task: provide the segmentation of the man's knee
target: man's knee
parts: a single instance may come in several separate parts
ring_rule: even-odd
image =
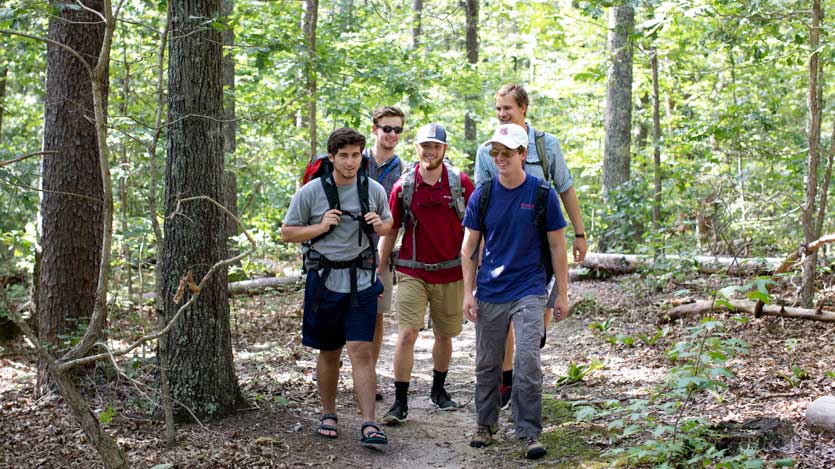
[[[348,342],[347,348],[349,356],[353,365],[355,366],[364,364],[373,361],[373,342],[358,341]]]
[[[400,327],[398,335],[398,346],[413,347],[417,339],[418,335],[418,329],[412,328]]]

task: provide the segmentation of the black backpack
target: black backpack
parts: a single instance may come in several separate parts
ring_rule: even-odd
[[[545,224],[545,220],[547,201],[551,187],[547,180],[540,180],[539,184],[536,190],[534,204],[534,224],[541,239],[541,261],[545,270],[546,276],[546,284],[549,283],[554,274],[551,260],[551,256]],[[481,245],[481,237],[485,232],[485,222],[487,209],[490,201],[493,183],[493,178],[489,178],[482,184],[478,202],[477,222],[481,233],[478,244]],[[478,246],[471,257],[474,261],[477,258]]]

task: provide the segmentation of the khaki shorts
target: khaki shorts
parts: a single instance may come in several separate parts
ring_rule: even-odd
[[[378,298],[377,307],[377,313],[387,316],[391,313],[392,294],[393,284],[393,272],[386,268],[383,273],[378,276],[384,288],[383,294]]]
[[[428,302],[430,307],[433,329],[437,334],[454,338],[462,332],[462,324],[463,280],[441,284],[431,284],[419,279],[397,272],[398,292],[397,298],[398,304],[397,314],[399,326],[403,328],[420,329],[424,325],[425,311]]]

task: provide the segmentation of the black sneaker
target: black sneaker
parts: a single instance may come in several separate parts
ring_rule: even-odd
[[[509,408],[511,404],[512,390],[512,386],[501,385],[500,389],[501,403],[501,411]]]
[[[441,391],[431,393],[430,398],[433,403],[440,409],[446,411],[452,411],[457,410],[459,406],[457,402],[453,401],[448,393],[443,389],[439,390]]]
[[[525,443],[526,448],[525,457],[532,460],[541,458],[547,454],[546,448],[535,438],[528,438]]]
[[[393,425],[401,423],[407,421],[408,413],[408,407],[407,403],[395,400],[393,405],[383,418],[382,420],[385,424],[389,425]]]

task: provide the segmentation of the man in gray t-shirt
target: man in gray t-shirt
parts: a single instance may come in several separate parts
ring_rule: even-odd
[[[336,397],[341,350],[346,345],[353,369],[354,390],[364,421],[361,428],[361,444],[376,449],[384,449],[388,439],[375,420],[375,398],[376,376],[373,355],[373,339],[377,316],[377,298],[383,291],[382,284],[374,275],[376,252],[369,239],[370,228],[379,235],[386,235],[391,231],[392,219],[383,187],[375,181],[358,174],[362,164],[362,152],[365,142],[364,136],[353,129],[341,128],[331,133],[328,140],[328,157],[334,169],[331,174],[311,181],[294,195],[281,229],[282,239],[286,242],[311,243],[303,248],[307,272],[304,303],[303,344],[320,350],[317,365],[318,388],[323,411],[316,433],[320,437],[332,439],[337,437]],[[364,202],[360,194],[367,190],[368,199]]]

